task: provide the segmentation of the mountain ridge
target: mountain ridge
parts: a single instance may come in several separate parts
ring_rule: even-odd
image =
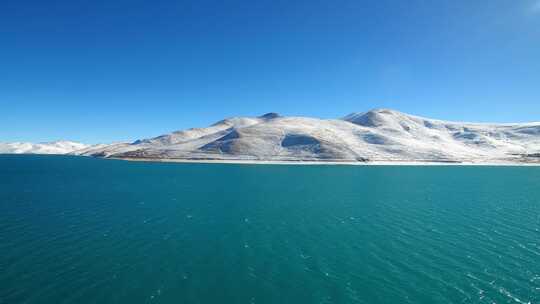
[[[21,154],[65,154],[80,150],[88,147],[88,145],[78,142],[63,140],[56,140],[58,141],[44,142],[39,143],[21,142],[16,142],[4,143],[0,142],[0,153]]]
[[[379,161],[430,162],[470,162],[477,163],[500,162],[538,162],[540,150],[540,122],[494,124],[445,121],[406,114],[395,110],[382,108],[363,112],[355,112],[338,119],[325,119],[282,116],[276,113],[269,113],[255,117],[229,117],[204,128],[195,128],[180,130],[150,138],[140,139],[133,142],[123,142],[90,146],[68,152],[73,155],[142,160],[240,161],[329,162],[375,162]]]
[[[484,162],[489,161],[534,161],[535,159],[526,156],[540,152],[540,123],[521,123],[499,124],[454,122],[411,115],[389,109],[375,109],[365,112],[352,113],[340,119],[322,119],[306,117],[289,117],[271,113],[256,117],[232,117],[217,122],[209,127],[177,131],[151,138],[90,151],[86,151],[83,155],[133,159],[190,160],[217,160],[228,161],[241,160],[264,161],[349,161],[353,162],[380,161]]]

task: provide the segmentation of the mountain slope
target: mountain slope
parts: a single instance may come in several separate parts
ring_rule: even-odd
[[[321,119],[302,117],[281,117],[273,112],[259,117],[250,117],[232,118],[221,121],[207,128],[200,128],[174,132],[153,138],[138,140],[132,143],[123,143],[93,148],[73,153],[80,155],[88,155],[119,158],[154,159],[264,160],[281,161],[425,161],[454,162],[535,161],[535,153],[540,153],[540,123],[508,124],[488,124],[449,122],[419,117],[385,109],[377,109],[362,113],[353,113],[341,119]]]
[[[73,152],[77,150],[83,149],[88,147],[88,145],[76,142],[68,141],[53,141],[55,142],[35,143],[22,142],[6,143],[0,143],[0,154],[43,154],[65,154]]]

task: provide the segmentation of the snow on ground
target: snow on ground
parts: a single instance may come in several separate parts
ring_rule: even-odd
[[[257,117],[238,117],[225,119],[205,128],[196,128],[178,131],[152,138],[138,140],[132,143],[124,142],[109,144],[88,145],[67,141],[60,141],[45,143],[0,143],[0,153],[66,154],[142,160],[174,160],[268,162],[308,162],[391,163],[409,162],[424,163],[518,163],[540,163],[540,123],[489,124],[453,122],[424,118],[386,109],[377,109],[366,112],[350,114],[341,119],[322,119],[303,117],[282,117],[275,113],[270,113]]]
[[[139,140],[132,143],[118,143],[110,145],[92,147],[88,149],[74,152],[73,154],[132,159],[254,161],[290,161],[387,162],[411,161],[420,162],[466,162],[475,163],[520,162],[538,162],[540,158],[535,156],[540,150],[540,123],[490,124],[452,122],[419,117],[385,109],[377,109],[362,113],[353,113],[341,119],[331,119],[327,120],[303,117],[281,117],[273,112],[259,117],[242,117],[225,119],[209,127],[179,131],[148,139]]]
[[[68,141],[53,141],[55,142],[35,143],[22,142],[6,143],[0,143],[0,153],[6,154],[65,154],[70,153],[74,151],[87,148],[89,146],[84,144],[76,142]]]

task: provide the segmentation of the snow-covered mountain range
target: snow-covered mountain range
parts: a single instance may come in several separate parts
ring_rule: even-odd
[[[540,159],[540,123],[490,124],[451,122],[419,117],[387,109],[377,109],[366,112],[350,114],[341,119],[322,119],[302,117],[283,117],[272,112],[258,117],[238,117],[222,120],[206,128],[197,128],[173,132],[153,138],[138,140],[134,142],[92,147],[73,153],[80,155],[135,159],[160,159],[281,161],[422,161],[453,162],[534,162]]]
[[[53,141],[55,142],[34,143],[24,142],[0,143],[0,153],[17,154],[66,154],[89,147],[88,145],[76,142],[68,141]]]
[[[386,109],[376,109],[367,112],[350,114],[340,119],[322,119],[302,117],[283,117],[275,113],[270,113],[257,117],[235,117],[220,121],[206,128],[197,128],[173,132],[153,138],[139,140],[132,142],[86,146],[66,153],[77,155],[131,159],[247,161],[289,161],[368,162],[395,161],[410,162],[464,162],[483,163],[506,162],[540,162],[540,123],[488,124],[453,122],[424,118]]]

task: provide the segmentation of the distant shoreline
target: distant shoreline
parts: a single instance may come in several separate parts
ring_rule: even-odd
[[[365,162],[359,161],[317,161],[289,160],[285,161],[271,160],[254,160],[210,159],[174,159],[152,158],[117,158],[112,157],[103,159],[109,159],[140,162],[176,163],[189,163],[220,164],[234,164],[257,165],[334,165],[357,166],[444,166],[540,166],[540,162],[513,162],[509,161],[491,162],[457,161],[406,161],[398,160],[394,161],[390,160],[370,161]]]
[[[470,160],[464,161],[458,161],[448,160],[442,161],[428,160],[418,161],[396,160],[351,161],[346,160],[342,161],[336,160],[327,161],[321,160],[258,160],[236,159],[194,159],[150,158],[130,158],[108,157],[102,157],[67,154],[49,154],[27,153],[0,153],[0,155],[15,155],[20,156],[25,155],[32,156],[60,156],[81,157],[108,160],[118,160],[134,162],[167,163],[217,164],[232,164],[255,165],[281,165],[314,166],[318,165],[325,166],[337,165],[346,166],[495,166],[536,167],[540,167],[540,162],[525,162],[504,160],[487,162],[474,161]]]

